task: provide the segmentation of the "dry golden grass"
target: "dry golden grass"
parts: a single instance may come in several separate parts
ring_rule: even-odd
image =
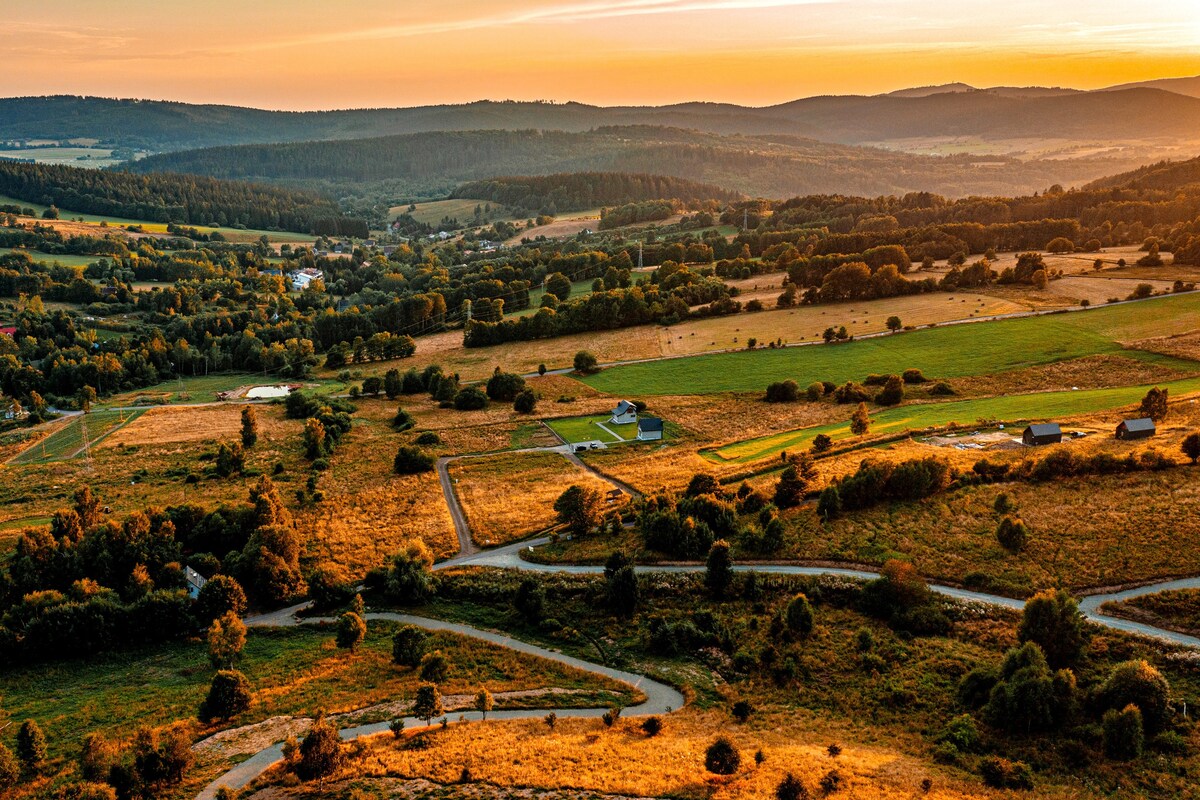
[[[665,355],[679,355],[743,347],[751,336],[763,344],[781,338],[786,343],[820,341],[826,327],[845,325],[852,335],[861,335],[885,331],[887,317],[898,315],[905,325],[920,325],[1026,311],[1029,306],[1018,301],[974,293],[931,293],[925,294],[848,303],[807,306],[691,321],[667,328],[658,328],[661,352]]]
[[[609,730],[597,719],[562,719],[552,732],[539,720],[503,721],[464,724],[426,733],[434,744],[428,748],[402,749],[389,735],[373,738],[371,747],[345,770],[357,778],[368,776],[419,777],[446,784],[456,783],[464,767],[469,767],[473,780],[509,787],[565,788],[630,796],[737,800],[770,797],[786,772],[793,772],[815,794],[821,777],[835,768],[843,778],[842,798],[969,798],[997,796],[977,784],[955,780],[884,743],[860,746],[847,742],[836,761],[827,754],[829,728],[782,713],[760,715],[750,726],[731,726],[727,718],[717,712],[688,709],[664,718],[664,732],[653,739],[645,736],[637,719],[620,720]],[[719,732],[729,736],[740,750],[742,766],[734,776],[719,777],[705,772],[704,751]],[[933,791],[921,796],[921,780],[933,777]],[[755,765],[754,754],[760,748],[768,756],[762,765]]]
[[[1135,348],[1180,358],[1200,361],[1200,332],[1191,332],[1142,340],[1132,344]]]
[[[238,405],[152,408],[103,440],[101,447],[150,445],[180,442],[232,440],[240,437],[240,418],[242,406]],[[272,416],[259,407],[258,411],[260,418],[260,436],[266,424],[265,418]]]
[[[555,499],[571,485],[578,485],[606,493],[614,487],[610,484],[579,468],[557,453],[514,453],[466,459],[454,462],[449,466],[449,471],[472,531],[473,540],[483,545],[505,543],[554,525],[555,515],[552,506]]]
[[[967,397],[1034,392],[1067,391],[1077,387],[1081,389],[1104,388],[1165,382],[1185,377],[1189,374],[1174,368],[1120,355],[1097,355],[989,375],[958,378],[949,381],[960,395]],[[1195,369],[1200,370],[1200,362]]]

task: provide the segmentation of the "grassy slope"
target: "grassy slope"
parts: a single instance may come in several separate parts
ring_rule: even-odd
[[[1061,392],[1049,392],[984,398],[952,402],[907,405],[879,411],[872,415],[871,435],[880,435],[924,428],[944,426],[951,422],[970,424],[978,420],[1015,421],[1037,420],[1117,408],[1137,403],[1151,386],[1131,386],[1114,388]],[[852,437],[848,422],[842,422],[790,431],[735,443],[706,453],[717,460],[743,463],[775,455],[783,450],[807,447],[818,433],[826,433],[836,441]],[[1165,384],[1173,396],[1200,391],[1200,377]]]
[[[618,443],[618,439],[609,433],[610,431],[627,440],[637,438],[637,426],[635,422],[618,425],[607,422],[611,418],[606,415],[593,416],[554,420],[547,421],[547,425],[569,443],[584,442],[598,440],[610,443]],[[596,424],[603,423],[608,431]]]
[[[761,391],[769,382],[794,379],[803,387],[812,381],[827,380],[837,383],[861,379],[871,373],[896,373],[908,368],[921,368],[928,377],[951,377],[985,374],[1122,350],[1120,342],[1190,331],[1200,310],[1200,295],[1190,294],[1075,313],[948,326],[830,346],[818,346],[726,353],[613,367],[584,380],[594,388],[616,395],[698,394],[731,391]]]
[[[86,415],[86,421],[80,416],[73,417],[67,421],[52,434],[20,454],[9,463],[16,464],[36,464],[62,460],[70,457],[84,445],[83,428],[85,421],[87,426],[87,439],[89,444],[94,444],[108,434],[140,415],[141,411],[102,411],[98,410]]]

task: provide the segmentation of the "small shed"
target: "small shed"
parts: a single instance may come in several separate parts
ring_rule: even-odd
[[[1062,441],[1062,431],[1059,423],[1042,423],[1029,425],[1023,433],[1022,440],[1025,445],[1030,446],[1058,443]]]
[[[1115,437],[1121,440],[1133,440],[1153,437],[1156,433],[1156,426],[1153,420],[1149,417],[1124,420],[1116,426]]]
[[[613,424],[625,424],[632,423],[637,421],[637,407],[632,403],[626,400],[621,400],[611,412],[611,416],[609,422]]]
[[[653,417],[643,417],[638,420],[638,427],[637,440],[644,441],[661,440],[663,437],[664,425],[662,419]]]

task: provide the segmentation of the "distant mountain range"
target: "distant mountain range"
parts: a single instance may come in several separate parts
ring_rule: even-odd
[[[0,140],[94,138],[112,144],[166,151],[217,145],[364,138],[398,134],[466,130],[552,130],[579,132],[605,126],[649,125],[675,127],[725,135],[788,134],[845,145],[921,136],[968,136],[994,140],[1017,137],[1106,141],[1191,138],[1200,130],[1200,78],[1166,80],[1093,91],[1033,87],[978,89],[962,84],[904,90],[884,95],[813,97],[764,108],[701,102],[652,107],[602,107],[576,103],[503,102],[487,101],[456,105],[312,112],[269,111],[229,106],[65,96],[0,99]]]

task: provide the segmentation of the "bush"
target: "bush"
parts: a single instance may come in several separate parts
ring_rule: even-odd
[[[531,414],[535,411],[538,397],[536,393],[530,389],[525,389],[516,395],[513,405],[515,411],[524,414]]]
[[[927,382],[928,379],[924,376],[921,369],[906,369],[902,374],[903,381],[907,384],[921,384]]]
[[[980,773],[985,783],[989,786],[1001,789],[1012,789],[1031,790],[1033,786],[1032,772],[1026,763],[1018,761],[1014,761],[991,755],[980,762]]]
[[[322,778],[338,770],[345,763],[345,752],[337,730],[326,721],[323,714],[319,714],[300,745],[300,759],[296,766],[296,774],[303,780]]]
[[[453,405],[456,410],[464,411],[475,410],[482,410],[486,408],[488,404],[488,396],[477,388],[472,386],[468,386],[458,391],[454,396],[453,401]]]
[[[1108,677],[1098,690],[1096,697],[1099,707],[1107,709],[1123,709],[1129,705],[1134,705],[1140,710],[1146,733],[1155,734],[1165,726],[1169,711],[1170,685],[1157,669],[1144,660],[1129,660],[1116,665]]]
[[[944,381],[939,381],[930,388],[929,393],[932,396],[951,396],[957,394],[951,386],[950,384]]]
[[[648,737],[653,737],[658,735],[661,731],[663,727],[661,719],[655,715],[647,718],[642,722],[641,727]]]
[[[822,384],[818,382],[813,382],[806,389],[806,399],[811,402],[816,402],[820,400],[824,394],[824,388]]]
[[[870,400],[871,396],[868,390],[863,386],[854,382],[848,382],[834,390],[834,395],[835,401],[839,404],[844,404],[864,402]]]
[[[250,706],[252,699],[251,685],[244,674],[236,670],[220,670],[213,676],[208,694],[200,707],[199,716],[201,721],[207,723],[217,720],[226,720],[246,711]]]
[[[1130,704],[1121,710],[1109,709],[1103,716],[1102,726],[1103,744],[1106,756],[1115,760],[1127,761],[1139,757],[1142,753],[1144,745],[1144,732],[1141,712],[1137,706]]]
[[[787,381],[773,383],[767,386],[765,398],[767,402],[775,403],[784,402],[792,402],[798,400],[800,391],[797,383],[793,380],[785,380]]]
[[[392,655],[393,663],[403,666],[414,667],[420,664],[426,651],[429,635],[425,630],[412,625],[404,625],[397,629],[393,635],[392,646]]]
[[[436,432],[427,431],[418,435],[415,439],[415,444],[422,446],[435,446],[441,444],[441,439]]]
[[[1007,550],[1012,553],[1018,553],[1024,549],[1028,540],[1028,530],[1023,521],[1006,516],[1002,519],[997,528],[996,535],[998,542]]]
[[[743,724],[747,722],[754,711],[753,705],[748,700],[737,700],[731,707],[731,714],[736,721]]]
[[[722,736],[717,738],[706,750],[705,765],[708,771],[718,775],[731,775],[737,772],[740,765],[740,754],[731,741],[727,738]]]
[[[979,745],[979,733],[974,719],[968,714],[962,714],[950,720],[938,738],[938,742],[953,745],[958,752],[965,753],[975,752]]]
[[[16,784],[20,777],[20,765],[16,758],[8,748],[0,742],[0,792]]]
[[[1057,591],[1043,591],[1026,602],[1017,634],[1020,642],[1032,641],[1040,646],[1050,667],[1057,669],[1075,666],[1082,655],[1087,639],[1083,617],[1079,610],[1077,601],[1067,592],[1061,589]]]
[[[996,513],[1003,514],[1007,514],[1015,510],[1015,504],[1010,495],[1003,492],[997,495],[993,504],[993,509]]]
[[[486,384],[486,394],[489,399],[499,402],[513,402],[517,396],[525,389],[525,379],[518,374],[496,371]]]
[[[812,443],[812,450],[817,453],[821,453],[827,451],[832,448],[832,438],[827,434],[822,433],[815,436]]]
[[[789,631],[801,637],[806,637],[811,634],[814,626],[814,613],[806,595],[799,592],[787,605],[784,615],[784,620]]]
[[[810,796],[808,790],[800,780],[789,771],[775,789],[775,796],[776,800],[807,800]]]
[[[404,445],[400,446],[394,459],[393,466],[395,473],[403,475],[423,473],[433,470],[435,465],[435,458],[418,447]]]
[[[904,397],[904,383],[900,377],[894,375],[888,377],[883,389],[876,395],[875,402],[880,405],[889,406],[897,405],[903,401]]]
[[[595,355],[582,349],[575,354],[573,362],[573,366],[575,371],[582,374],[591,374],[598,371],[598,361]]]
[[[843,779],[839,771],[835,770],[831,770],[819,780],[819,785],[823,794],[828,795],[838,792],[842,787],[843,783]]]

